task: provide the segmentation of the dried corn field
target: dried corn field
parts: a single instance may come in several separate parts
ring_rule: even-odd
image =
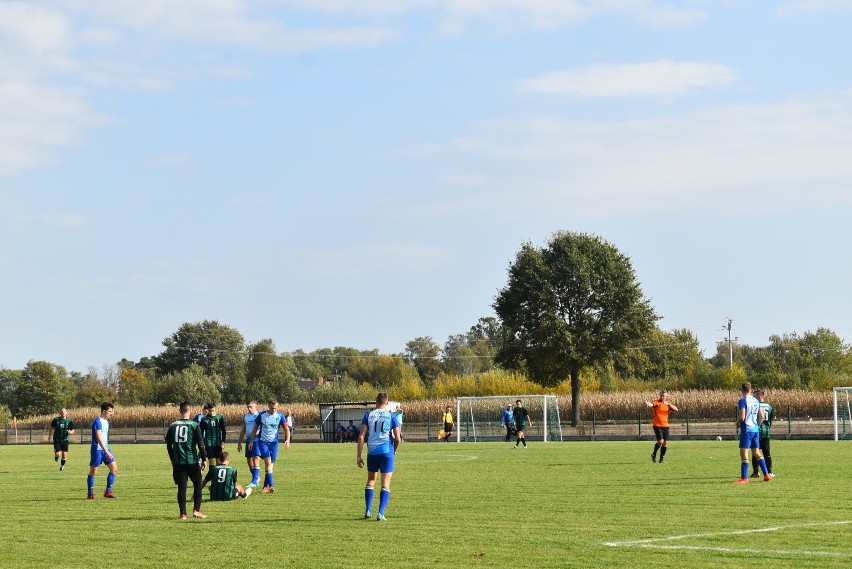
[[[640,413],[648,413],[643,402],[656,399],[657,391],[644,392],[584,393],[581,402],[581,421],[592,421],[593,413],[597,422],[636,420]],[[680,410],[679,417],[687,413],[693,421],[734,421],[739,394],[734,391],[692,391],[670,392],[669,398]],[[832,417],[832,393],[797,390],[767,390],[766,399],[776,408],[776,414],[790,415],[797,419],[817,418],[828,419]],[[179,416],[176,406],[152,407],[124,407],[119,405],[114,409],[113,426],[117,428],[148,427],[162,429]],[[437,423],[447,404],[455,411],[455,398],[426,400],[403,401],[402,406],[406,423]],[[319,425],[319,405],[301,403],[290,405],[282,402],[281,411],[291,410],[297,428]],[[223,415],[230,429],[236,433],[245,411],[244,405],[222,405],[216,409]],[[86,428],[91,420],[100,413],[97,407],[69,409],[69,415],[77,421],[79,427]],[[16,422],[19,428],[47,429],[54,415],[45,415]],[[560,415],[565,423],[571,408],[571,397],[559,396]]]

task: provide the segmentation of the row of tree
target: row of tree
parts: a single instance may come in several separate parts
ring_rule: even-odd
[[[365,391],[386,390],[399,399],[445,394],[448,377],[473,377],[505,369],[507,378],[524,377],[549,390],[570,381],[574,425],[579,421],[580,389],[607,391],[665,386],[671,389],[734,387],[746,379],[762,387],[822,389],[850,382],[852,355],[848,345],[831,330],[772,336],[768,346],[735,345],[733,366],[725,343],[709,359],[702,354],[697,337],[689,330],[662,331],[656,324],[657,316],[641,292],[629,261],[614,246],[593,235],[559,232],[541,249],[525,243],[510,267],[508,283],[493,302],[497,317],[483,317],[465,333],[450,336],[442,346],[426,335],[407,342],[403,353],[391,354],[345,347],[279,352],[271,338],[249,344],[238,330],[213,320],[184,324],[162,342],[163,351],[135,362],[124,358],[115,365],[80,373],[46,361],[31,361],[21,370],[0,369],[0,415],[27,416],[55,411],[60,406],[90,406],[109,399],[127,405],[154,405],[184,400],[234,403],[273,397],[290,402],[314,402],[361,399]],[[315,390],[304,390],[298,386],[303,379],[321,383]]]

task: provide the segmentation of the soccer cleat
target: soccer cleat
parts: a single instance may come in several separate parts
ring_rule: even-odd
[[[61,465],[59,469],[59,471],[64,471],[64,465]]]
[[[367,510],[364,515],[364,519],[370,519],[372,516],[372,512],[371,510]]]
[[[745,484],[750,482],[749,478],[740,478],[736,480],[733,482],[736,484]]]
[[[254,488],[258,486],[258,483],[254,482],[250,482],[247,486],[247,488]]]
[[[244,492],[243,499],[244,499],[248,498],[251,494],[252,492],[252,488],[246,488]]]
[[[115,496],[112,491],[105,491],[104,496],[106,498],[115,498]]]
[[[186,514],[180,514],[179,520],[187,520],[188,518]]]
[[[518,447],[518,445],[514,445],[514,449],[517,449]]]
[[[656,453],[651,453],[651,461],[655,463],[656,463]]]
[[[754,471],[750,476],[751,478],[755,478],[760,477],[760,473],[758,471]]]
[[[90,493],[87,495],[87,499],[92,500],[96,498],[95,495],[96,494]]]
[[[203,511],[199,510],[193,510],[192,516],[196,518],[200,518],[202,519],[207,517],[207,516]]]
[[[661,457],[658,462],[661,463],[665,463],[666,461],[664,457]]]
[[[274,493],[275,490],[273,486],[262,487],[262,493]]]
[[[54,459],[55,461],[56,463],[59,459],[58,455],[57,457],[56,455]]]
[[[387,520],[383,514],[379,513],[377,516],[376,520],[382,522],[387,521]]]
[[[764,481],[766,482],[770,481],[774,478],[774,474],[768,473],[764,476]]]

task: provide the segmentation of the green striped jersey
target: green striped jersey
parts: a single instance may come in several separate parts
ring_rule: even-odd
[[[64,419],[57,417],[52,420],[51,426],[53,429],[53,442],[65,442],[69,440],[69,431],[75,429],[73,421],[69,416]]]
[[[225,501],[234,499],[234,491],[237,478],[237,472],[236,468],[229,465],[219,464],[210,468],[205,479],[210,482],[210,499],[213,501]]]
[[[220,413],[212,417],[204,416],[201,420],[200,425],[202,430],[204,445],[208,447],[214,446],[219,447],[223,445],[224,441],[224,433],[225,429],[224,418]]]
[[[165,438],[169,455],[174,466],[189,465],[198,464],[200,456],[206,456],[203,452],[203,445],[199,425],[193,419],[181,419],[172,423],[169,428]]]

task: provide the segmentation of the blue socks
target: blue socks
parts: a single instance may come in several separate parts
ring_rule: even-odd
[[[741,478],[743,479],[748,478],[749,461],[745,461],[741,463]]]
[[[115,475],[111,473],[110,472],[107,476],[107,482],[106,491],[111,491],[115,479]]]
[[[764,458],[759,459],[759,465],[762,472],[765,477],[768,473],[768,470],[766,462]]]
[[[87,476],[88,494],[93,494],[94,492],[95,477],[92,475]]]
[[[383,515],[388,503],[390,495],[389,489],[382,487],[380,493],[379,514]]]
[[[251,469],[252,475],[252,483],[254,484],[258,484],[259,480],[260,469],[259,467],[257,468],[253,468]]]
[[[273,480],[273,476],[272,472],[266,472],[265,474],[264,483],[264,487],[270,487],[274,486]]]
[[[374,486],[365,486],[365,499],[366,509],[365,507],[366,512],[370,512],[372,509],[372,503],[374,495]]]

